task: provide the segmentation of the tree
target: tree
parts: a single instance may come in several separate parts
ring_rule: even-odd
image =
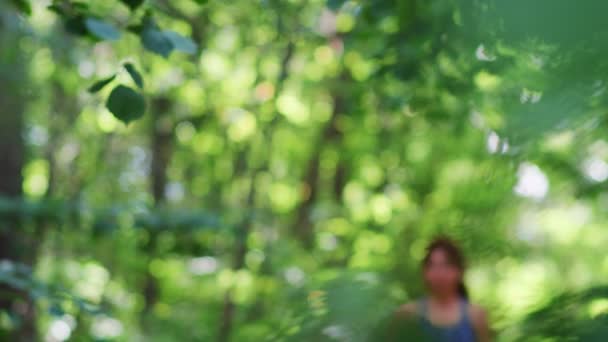
[[[474,298],[489,308],[498,327],[516,326],[500,332],[504,340],[517,340],[519,332],[534,332],[539,338],[580,337],[576,332],[549,333],[548,316],[566,328],[551,305],[539,315],[528,312],[547,303],[576,303],[576,327],[599,324],[605,307],[595,286],[607,275],[600,246],[605,242],[605,181],[608,177],[608,144],[602,136],[605,122],[602,3],[574,5],[567,2],[481,1],[191,1],[61,1],[43,7],[38,2],[11,1],[22,15],[3,15],[2,46],[15,46],[0,53],[0,104],[12,113],[2,119],[0,218],[9,229],[2,230],[2,257],[18,267],[0,270],[1,290],[30,300],[3,298],[0,327],[25,339],[37,335],[55,339],[248,341],[255,340],[364,340],[374,335],[394,306],[423,293],[418,264],[426,241],[440,232],[460,241],[470,261],[469,282]],[[30,315],[19,329],[7,323],[24,301]]]

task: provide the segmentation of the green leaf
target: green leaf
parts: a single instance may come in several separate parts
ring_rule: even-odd
[[[94,36],[100,39],[105,40],[116,40],[120,38],[120,32],[113,25],[103,21],[93,18],[87,18],[85,21],[85,25],[88,31]]]
[[[345,1],[346,0],[327,0],[326,4],[327,8],[328,8],[334,11],[338,11],[343,5]]]
[[[143,4],[144,0],[119,0],[123,3],[129,7],[132,11],[136,9],[141,5]]]
[[[88,92],[92,93],[96,93],[102,89],[116,78],[116,74],[113,75],[109,77],[98,81],[88,88]]]
[[[55,317],[60,317],[64,315],[65,313],[65,312],[61,306],[59,304],[55,303],[50,306],[49,311],[50,314]]]
[[[135,25],[131,25],[127,26],[126,30],[137,35],[140,35],[143,29],[143,25],[139,24],[133,24]]]
[[[101,313],[101,308],[97,305],[86,300],[81,298],[78,298],[74,300],[77,305],[78,305],[79,309],[89,314],[96,314]]]
[[[195,0],[196,3],[200,5],[206,5],[208,2],[208,0]]]
[[[89,31],[85,24],[85,18],[82,16],[79,15],[75,16],[66,18],[65,23],[64,21],[65,28],[69,33],[77,35],[82,36],[88,35]]]
[[[144,47],[150,51],[160,55],[166,58],[170,55],[174,47],[172,41],[160,30],[158,28],[152,19],[148,19],[144,25],[141,34],[141,39]]]
[[[59,15],[64,15],[65,13],[65,11],[60,6],[56,4],[52,4],[47,7],[48,10],[53,12]]]
[[[124,66],[126,70],[129,74],[133,80],[140,89],[143,89],[144,85],[143,83],[143,79],[141,75],[132,63],[125,63]]]
[[[145,101],[142,95],[131,88],[121,85],[117,85],[112,91],[107,101],[106,106],[111,113],[118,119],[126,124],[143,116],[145,111]]]
[[[190,54],[195,54],[197,50],[197,46],[195,42],[191,39],[180,34],[174,31],[166,30],[162,32],[172,43],[174,49]]]
[[[28,0],[13,0],[14,5],[22,12],[27,15],[31,15],[32,11],[32,9],[30,4]]]
[[[81,13],[86,13],[86,12],[89,8],[89,4],[85,2],[75,1],[74,1],[69,4],[76,12]]]

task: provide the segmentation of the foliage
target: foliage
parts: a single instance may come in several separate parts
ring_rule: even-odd
[[[28,296],[37,301],[45,301],[48,306],[50,315],[62,316],[65,312],[64,305],[69,304],[86,313],[94,315],[102,313],[102,309],[97,305],[77,296],[62,288],[39,281],[32,275],[32,271],[29,266],[21,264],[16,264],[7,260],[2,260],[0,263],[0,284],[5,284],[16,289],[27,292]]]
[[[108,98],[106,106],[111,113],[118,119],[128,124],[130,121],[138,119],[144,114],[145,108],[145,101],[141,95],[131,88],[122,85],[118,85],[113,89]]]
[[[606,313],[608,292],[607,287],[595,287],[576,293],[568,293],[558,296],[545,306],[531,313],[524,323],[521,336],[531,340],[535,338],[553,338],[561,340],[601,341],[608,335],[607,324],[608,317]]]
[[[467,279],[474,300],[487,307],[499,341],[564,340],[605,340],[608,263],[602,248],[608,241],[606,207],[608,172],[608,143],[605,138],[606,116],[605,5],[601,0],[577,4],[565,0],[513,1],[443,0],[439,1],[275,0],[254,1],[180,0],[44,1],[0,1],[0,45],[14,47],[0,52],[0,153],[0,338],[61,340],[348,341],[382,340],[392,328],[392,313],[397,306],[423,294],[418,265],[427,242],[438,233],[452,235],[462,246],[469,260]],[[416,331],[403,330],[411,340]]]

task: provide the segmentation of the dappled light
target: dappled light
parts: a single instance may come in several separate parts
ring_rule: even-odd
[[[608,3],[598,0],[576,3],[564,0],[513,1],[213,0],[0,0],[0,251],[0,341],[425,341],[425,324],[444,332],[471,328],[477,341],[486,342],[485,330],[491,330],[491,341],[603,341],[608,339],[608,210],[607,74]],[[457,304],[464,308],[455,324],[437,324],[425,306],[446,281],[431,282],[426,272],[432,265],[458,289]],[[450,241],[461,254],[438,263],[426,246],[436,241]]]
[[[539,200],[544,198],[549,190],[549,182],[546,176],[538,166],[525,161],[519,166],[517,174],[518,178],[518,181],[514,189],[515,193],[521,196]]]

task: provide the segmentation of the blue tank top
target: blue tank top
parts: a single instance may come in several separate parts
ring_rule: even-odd
[[[476,340],[474,329],[470,321],[467,308],[469,306],[465,300],[461,300],[459,305],[460,309],[460,318],[458,322],[449,326],[439,326],[432,324],[428,317],[428,306],[426,298],[419,301],[419,308],[422,326],[424,331],[432,341],[443,342],[475,342]]]

